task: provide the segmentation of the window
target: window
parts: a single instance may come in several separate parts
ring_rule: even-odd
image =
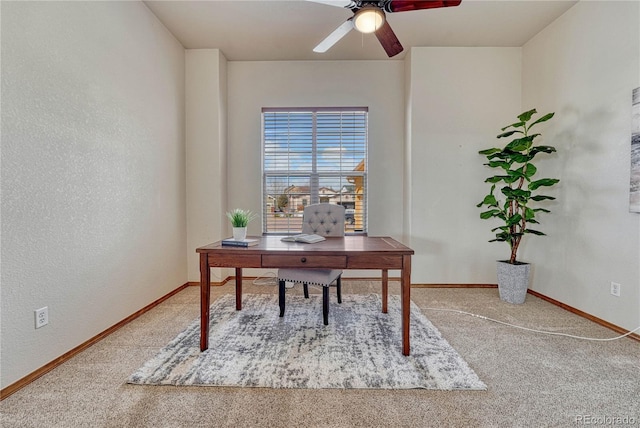
[[[366,220],[367,194],[366,190],[367,156],[367,108],[262,108],[263,137],[263,232],[276,234],[297,233],[301,232],[303,210],[306,205],[324,202],[342,205],[346,208],[345,234],[367,233]]]

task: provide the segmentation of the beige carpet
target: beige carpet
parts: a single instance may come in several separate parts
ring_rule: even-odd
[[[126,385],[126,378],[162,348],[199,314],[199,288],[190,287],[0,403],[1,414],[0,425],[4,427],[319,427],[426,427],[431,426],[518,427],[531,426],[560,427],[579,426],[576,421],[606,417],[635,418],[635,425],[640,426],[640,343],[630,339],[602,343],[536,334],[453,313],[427,311],[427,307],[455,308],[530,327],[594,337],[613,337],[616,333],[529,295],[524,305],[516,306],[500,302],[495,289],[412,289],[412,299],[479,376],[489,387],[487,391],[379,390],[327,390],[218,387],[214,388]],[[343,283],[343,294],[379,292],[379,282],[347,281]],[[254,286],[246,282],[244,292],[278,294],[274,286]],[[233,293],[233,284],[212,288],[212,300],[225,293]],[[399,294],[398,284],[391,284],[390,293]]]

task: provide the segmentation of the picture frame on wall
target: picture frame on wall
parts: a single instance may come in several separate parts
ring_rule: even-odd
[[[630,212],[640,213],[640,86],[632,91],[632,116],[630,158],[631,162],[630,175],[630,209],[629,207]]]

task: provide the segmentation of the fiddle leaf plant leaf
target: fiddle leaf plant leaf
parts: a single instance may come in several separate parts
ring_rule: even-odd
[[[522,134],[522,131],[518,130],[514,130],[506,131],[505,130],[515,125],[517,125],[516,124],[505,127],[501,130],[506,132],[500,133],[502,134],[497,135],[497,138],[505,138],[517,133]]]
[[[501,128],[501,131],[505,131],[506,129],[513,128],[521,128],[525,126],[526,124],[525,122],[521,121],[519,121]],[[515,132],[523,133],[523,131],[517,130],[512,131]],[[501,138],[499,135],[497,138]]]
[[[530,128],[539,123],[545,122],[552,118],[554,115],[553,111],[552,113],[549,113],[542,116],[530,124],[528,128],[530,129]]]
[[[497,215],[496,214],[500,213],[500,210],[494,209],[493,210],[482,212],[480,215],[481,219],[488,219],[493,217]]]
[[[512,141],[505,147],[505,151],[520,152],[527,151],[531,147],[533,143],[533,139],[529,136],[524,136],[526,137],[519,138]]]
[[[523,232],[526,233],[532,234],[536,235],[541,236],[546,236],[546,234],[540,231],[535,230],[531,229],[527,229]]]
[[[529,162],[529,161],[534,157],[529,154],[514,153],[510,155],[510,159],[512,162],[521,164]]]
[[[525,122],[525,123],[531,120],[532,116],[537,113],[536,109],[531,109],[531,110],[521,113],[518,117],[519,121],[521,122]]]
[[[537,190],[539,187],[544,186],[552,186],[560,181],[558,179],[554,179],[544,178],[546,179],[542,179],[531,182],[528,186],[530,190]]]
[[[544,200],[555,200],[556,198],[551,196],[541,195],[536,195],[531,197],[532,200],[538,202]]]
[[[496,206],[497,208],[497,201],[494,195],[492,194],[488,194],[490,195],[485,196],[484,200],[481,202],[479,206],[483,205],[492,206]]]
[[[556,148],[549,146],[536,146],[531,148],[530,152],[529,152],[532,158],[538,153],[547,153],[547,154],[551,153],[556,152]]]
[[[492,148],[490,149],[482,150],[478,152],[479,154],[484,155],[491,155],[493,154],[501,151],[501,149],[496,148]]]
[[[508,171],[511,166],[508,162],[504,161],[491,161],[488,163],[484,165],[486,165],[493,168],[497,168],[499,167],[503,169]]]
[[[512,216],[507,219],[507,224],[508,226],[512,226],[519,223],[522,219],[522,217],[519,213]]]
[[[490,183],[496,183],[502,181],[507,178],[510,178],[507,176],[493,176],[495,177],[490,177],[485,180],[485,182]]]
[[[525,211],[524,209],[525,215],[525,220],[528,222],[533,222],[531,221],[535,219],[535,212],[537,211],[528,207],[525,207]]]
[[[523,168],[523,173],[526,178],[529,179],[537,172],[537,168],[532,164],[531,163],[527,163]]]

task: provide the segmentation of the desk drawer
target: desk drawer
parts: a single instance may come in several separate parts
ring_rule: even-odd
[[[257,268],[261,267],[261,255],[246,255],[238,254],[230,255],[224,254],[216,255],[210,254],[208,257],[209,266],[214,267],[228,267],[235,268],[252,267]]]
[[[392,256],[378,255],[372,256],[363,255],[361,256],[354,256],[349,258],[348,267],[350,269],[403,269],[403,260],[402,256]]]
[[[268,267],[275,268],[295,268],[299,267],[316,268],[330,268],[337,269],[346,268],[347,262],[346,256],[323,256],[313,255],[309,256],[301,255],[297,256],[285,255],[262,255],[262,266],[266,268]]]

